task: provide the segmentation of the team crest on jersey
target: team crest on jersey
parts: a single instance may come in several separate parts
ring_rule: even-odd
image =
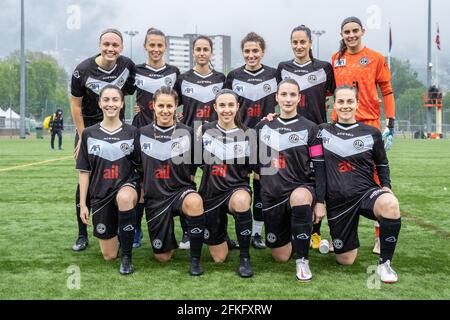
[[[300,139],[298,135],[296,134],[291,134],[289,137],[289,142],[294,144],[299,142]]]
[[[272,88],[271,88],[270,84],[266,83],[267,84],[264,84],[263,88],[264,92],[267,92],[265,93],[271,92]]]
[[[150,150],[148,151],[152,150],[152,143],[145,143],[142,145],[142,149],[145,150]]]
[[[122,143],[120,146],[121,151],[126,155],[130,155],[133,150],[133,147],[129,145],[126,143]]]
[[[182,144],[178,142],[174,142],[171,146],[172,151],[176,152],[180,151],[182,147],[181,145]]]
[[[74,77],[78,79],[80,78],[80,75],[78,70],[75,70],[73,74]]]
[[[346,60],[345,58],[343,59],[339,59],[335,61],[335,63],[334,67],[336,68],[341,67],[345,67],[346,65]]]
[[[317,76],[313,74],[311,75],[309,75],[308,78],[308,82],[312,83],[316,83],[317,81]]]
[[[276,235],[273,233],[268,233],[266,237],[267,241],[270,243],[275,243],[277,239]]]
[[[270,134],[264,134],[266,135],[262,135],[264,136],[262,137],[265,142],[266,140],[267,144],[269,142],[271,138]]]
[[[94,154],[92,155],[96,155],[98,156],[100,154],[101,150],[101,146],[99,145],[92,145],[92,146],[89,153]]]
[[[363,141],[358,139],[359,140],[354,141],[353,145],[356,150],[362,150],[364,147],[364,143]]]
[[[166,77],[164,80],[165,85],[171,87],[172,87],[173,83],[172,79],[170,77]]]
[[[235,145],[234,147],[234,151],[236,155],[241,155],[243,154],[243,150],[242,146],[238,145]]]
[[[106,226],[104,224],[100,223],[98,225],[97,223],[96,229],[97,233],[102,234],[104,234],[106,231]]]
[[[155,239],[153,242],[153,247],[156,249],[161,249],[163,244],[161,240],[159,239]]]
[[[204,231],[204,239],[207,240],[209,239],[210,235],[209,230],[205,228]]]
[[[125,83],[126,80],[122,77],[118,79],[116,86],[119,86],[117,87],[122,88]]]
[[[368,57],[364,57],[362,58],[361,58],[359,63],[360,63],[361,66],[365,66],[369,64],[369,60]]]
[[[213,86],[212,91],[215,95],[220,91],[220,87],[217,86]]]

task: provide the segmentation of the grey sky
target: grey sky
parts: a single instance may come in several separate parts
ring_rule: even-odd
[[[404,59],[409,59],[414,65],[426,67],[427,16],[427,0],[394,1],[390,0],[343,0],[339,1],[323,0],[302,1],[288,0],[168,0],[160,1],[126,0],[26,0],[26,19],[27,47],[32,50],[54,50],[57,43],[66,67],[74,65],[76,61],[95,54],[97,50],[99,32],[108,27],[115,27],[123,31],[132,29],[141,32],[134,39],[133,48],[135,62],[142,62],[145,56],[142,47],[143,37],[147,28],[151,26],[157,27],[169,35],[181,35],[188,32],[193,33],[196,25],[199,33],[208,34],[226,34],[232,36],[232,65],[241,65],[239,45],[240,40],[249,30],[261,34],[266,40],[268,46],[264,63],[274,66],[280,61],[290,59],[292,55],[289,46],[290,29],[302,23],[313,29],[322,29],[328,31],[320,40],[320,59],[329,60],[332,53],[338,49],[340,23],[345,17],[353,15],[360,17],[367,29],[364,41],[367,46],[386,54],[388,49],[388,22],[392,25],[394,44],[392,55]],[[0,9],[0,25],[2,32],[2,45],[0,49],[0,56],[4,56],[19,48],[20,24],[20,0],[1,0]],[[450,10],[450,2],[443,0],[433,0],[433,43],[436,30],[436,22],[440,24],[442,51],[440,55],[442,61],[450,59],[450,36],[450,21],[447,17]],[[69,30],[67,23],[72,15],[66,11],[71,4],[80,7],[80,29]],[[126,37],[124,54],[129,55],[129,38]]]

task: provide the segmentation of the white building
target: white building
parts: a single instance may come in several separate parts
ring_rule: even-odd
[[[190,39],[189,38],[173,36],[166,36],[167,44],[167,49],[165,55],[166,55],[165,59],[168,64],[173,65],[179,68],[181,73],[188,71],[191,67],[191,59],[192,59]]]
[[[166,62],[179,68],[182,73],[187,71],[195,65],[192,54],[192,44],[194,40],[198,35],[196,34],[185,34],[181,37],[175,36],[167,36],[168,47],[166,51]],[[210,37],[213,43],[213,54],[211,60],[211,62],[215,70],[226,74],[230,71],[231,65],[231,40],[230,36],[222,35],[211,35]]]

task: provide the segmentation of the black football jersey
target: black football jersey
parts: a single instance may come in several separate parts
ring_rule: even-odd
[[[224,87],[225,75],[214,70],[207,75],[202,75],[191,69],[179,77],[177,84],[177,89],[181,97],[180,102],[183,106],[183,113],[182,122],[190,127],[194,127],[194,121],[203,123],[211,121],[217,120],[217,115],[214,109],[215,95]]]
[[[334,92],[335,88],[335,83],[333,70],[330,63],[315,59],[301,65],[292,60],[280,63],[277,70],[277,78],[278,82],[289,78],[293,79],[299,84],[302,96],[298,106],[298,113],[317,124],[327,123],[326,112],[326,97]]]
[[[259,123],[256,128],[258,135],[258,158],[259,172],[261,176],[262,198],[265,203],[282,200],[288,196],[296,188],[303,185],[308,185],[315,186],[314,173],[312,167],[312,161],[323,161],[323,156],[321,142],[317,125],[303,117],[300,116],[289,120],[283,120],[278,118],[270,122],[266,120]]]
[[[239,112],[242,121],[248,128],[254,128],[260,121],[264,117],[268,114],[275,112],[276,101],[275,98],[277,87],[276,69],[268,67],[263,65],[261,69],[254,72],[246,70],[244,66],[230,72],[227,76],[225,87],[233,90],[239,97],[240,110]]]
[[[374,164],[376,165],[381,184],[390,188],[389,165],[380,131],[376,128],[360,123],[349,126],[344,126],[340,124],[320,124],[323,147],[327,180],[327,196],[326,194],[327,207],[333,208],[356,198],[360,197],[371,188],[380,188],[374,180]]]
[[[80,148],[76,163],[76,168],[81,171],[86,171],[90,172],[90,181],[89,190],[92,204],[102,200],[113,194],[121,188],[132,176],[136,175],[136,169],[139,164],[139,155],[136,147],[139,142],[138,135],[138,131],[135,127],[125,124],[118,129],[112,132],[105,129],[98,123],[83,130]]]
[[[134,94],[134,74],[133,76],[134,63],[128,58],[124,56],[119,56],[116,65],[109,71],[103,69],[94,61],[98,55],[85,60],[78,65],[72,75],[71,84],[71,94],[75,97],[82,97],[82,115],[85,122],[85,127],[103,120],[103,114],[98,105],[99,94],[103,87],[109,84],[113,84],[122,89],[124,95]],[[124,110],[121,113],[123,119]]]
[[[135,76],[136,98],[137,105],[140,107],[140,111],[145,120],[145,124],[149,124],[154,121],[153,96],[155,92],[163,86],[167,86],[173,88],[180,74],[180,72],[176,66],[166,65],[158,69],[154,69],[146,64],[140,64],[135,66]]]
[[[238,128],[230,130],[225,130],[219,126],[218,121],[213,121],[202,126],[203,136],[202,134],[203,154],[203,175],[199,191],[204,199],[208,199],[225,194],[239,187],[248,187],[248,176],[251,172],[250,161],[251,153],[250,146],[252,141],[242,129]],[[252,144],[256,146],[256,141]]]
[[[143,173],[143,179],[144,195],[146,206],[150,206],[150,201],[161,200],[161,201],[171,197],[185,187],[193,187],[195,190],[195,184],[191,179],[191,175],[195,174],[196,167],[194,164],[194,157],[193,152],[194,148],[193,129],[184,125],[179,123],[169,128],[162,128],[153,123],[141,128],[140,129],[140,151]]]

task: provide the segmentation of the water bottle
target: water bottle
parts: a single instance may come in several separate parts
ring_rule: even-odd
[[[319,252],[322,254],[328,254],[330,247],[329,241],[325,239],[322,239],[320,242],[319,248]]]

